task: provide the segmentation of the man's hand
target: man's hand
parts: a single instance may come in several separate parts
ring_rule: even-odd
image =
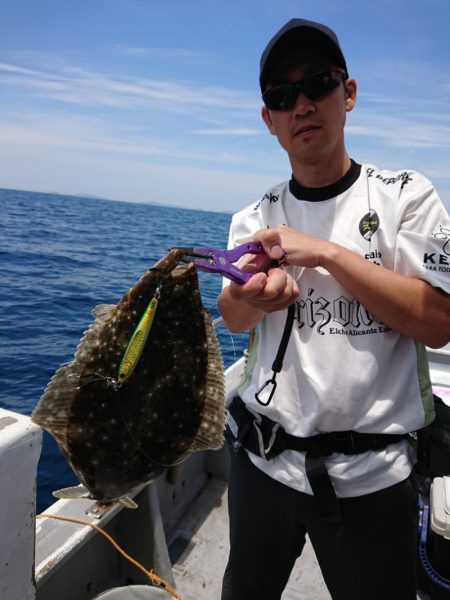
[[[332,249],[331,243],[325,240],[310,236],[292,228],[282,225],[272,229],[264,229],[256,232],[254,239],[260,241],[266,253],[275,258],[275,255],[281,256],[283,250],[287,255],[287,260],[288,264],[310,268],[322,266],[326,253]]]
[[[242,285],[232,282],[229,287],[230,289],[230,296],[233,300],[245,302],[249,305],[266,313],[268,313],[283,309],[290,305],[297,297],[299,293],[299,289],[295,280],[287,273],[280,268],[270,268],[267,274],[262,272],[254,274],[247,283]]]
[[[271,268],[270,265],[283,257],[283,251],[279,245],[275,247],[266,248],[266,255],[248,255],[243,262],[239,262],[239,267],[246,271],[255,273],[246,284],[231,283],[221,293],[218,300],[219,309],[229,329],[237,332],[253,328],[259,323],[265,314],[284,309],[294,301],[299,294],[299,289],[295,280],[281,268]]]

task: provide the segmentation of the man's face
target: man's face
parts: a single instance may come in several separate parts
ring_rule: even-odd
[[[262,116],[270,132],[277,137],[280,144],[287,152],[294,170],[296,166],[323,163],[340,159],[344,154],[344,128],[347,112],[353,109],[356,96],[356,82],[349,78],[328,95],[317,100],[311,100],[301,92],[292,108],[286,111],[268,109],[264,106],[262,110]],[[273,83],[269,84],[266,89],[281,83],[298,83],[306,76],[326,67],[335,66],[329,56],[303,49],[292,52],[277,62],[271,76]]]

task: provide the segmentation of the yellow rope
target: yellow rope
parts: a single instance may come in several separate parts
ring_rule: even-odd
[[[162,586],[177,600],[181,600],[181,597],[168,582],[161,578],[152,571],[154,570],[148,570],[142,565],[126,553],[115,541],[112,537],[101,528],[94,524],[79,518],[48,514],[44,513],[42,514],[36,515],[36,518],[49,518],[71,522],[89,526],[105,537],[116,549],[120,553],[129,561],[142,571],[154,584]]]

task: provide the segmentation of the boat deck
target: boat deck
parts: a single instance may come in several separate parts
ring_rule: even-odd
[[[169,548],[177,590],[181,595],[182,600],[219,600],[221,592],[221,582],[228,555],[228,523],[226,482],[212,478],[206,485],[192,507],[188,509],[181,519],[177,530],[177,534]],[[282,596],[282,600],[332,600],[325,585],[311,545],[308,541],[292,573],[287,587]],[[418,593],[417,600],[423,600],[429,598],[426,593]]]
[[[178,534],[170,546],[169,551],[173,565],[173,572],[178,590],[183,600],[211,600],[220,598],[222,578],[228,555],[228,523],[226,482],[216,479],[211,479],[195,502],[193,507],[186,511],[178,527]],[[301,558],[296,565],[286,589],[281,600],[331,600],[317,564],[311,545],[307,542]]]

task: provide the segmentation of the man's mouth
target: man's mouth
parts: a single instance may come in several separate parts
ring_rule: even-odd
[[[310,124],[306,124],[301,127],[295,130],[294,135],[294,137],[303,135],[315,130],[319,129],[321,127],[318,125]]]

